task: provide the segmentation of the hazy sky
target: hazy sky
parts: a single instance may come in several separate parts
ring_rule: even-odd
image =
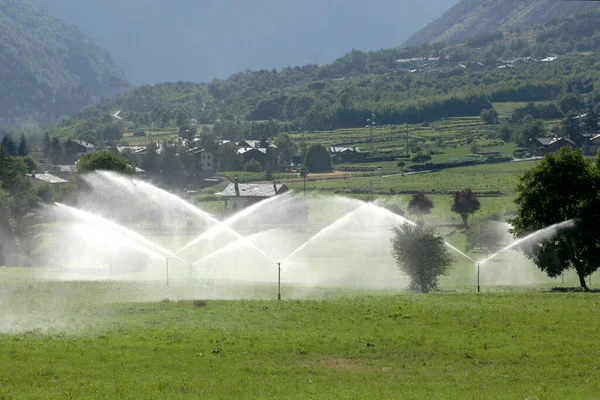
[[[328,63],[354,48],[365,50],[391,47],[401,44],[408,36],[436,18],[458,0],[427,0],[419,2],[412,0],[296,0],[45,0],[30,0],[53,15],[77,25],[94,41],[111,52],[115,60],[125,71],[129,80],[135,84],[185,80],[200,82],[220,78],[248,69],[275,68],[312,63]]]

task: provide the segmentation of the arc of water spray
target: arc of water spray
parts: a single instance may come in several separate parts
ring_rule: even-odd
[[[276,201],[288,200],[291,195],[291,191],[284,194],[273,197],[252,205],[237,213],[224,221],[216,221],[219,223],[205,232],[204,232],[175,253],[178,254],[198,244],[207,237],[223,229],[226,229],[235,234],[238,239],[244,238],[244,236],[240,234],[231,227],[232,224],[247,216],[256,212],[262,208],[267,206]]]
[[[402,223],[407,223],[413,226],[418,225],[414,222],[409,220],[404,217],[382,207],[372,204],[370,205],[380,212],[386,213],[398,220]],[[462,256],[475,263],[475,260],[446,241],[444,241],[444,244],[451,249]]]
[[[253,238],[265,233],[266,232],[259,232],[254,234],[247,237],[243,237],[243,239],[239,239],[220,248],[204,257],[196,261],[191,265],[195,266],[199,265],[208,260],[217,256],[222,253],[227,251],[237,246],[240,246],[249,242]],[[255,246],[259,253],[267,258],[274,263],[276,261],[267,254]]]
[[[181,198],[149,183],[139,180],[129,180],[112,172],[104,171],[99,171],[98,174],[108,180],[130,191],[133,189],[127,184],[130,182],[140,189],[140,190],[149,194],[155,194],[166,198],[177,203],[195,215],[207,219],[217,226],[221,225],[223,223],[208,213],[202,210]],[[232,228],[226,225],[225,228],[232,233],[238,238],[243,238],[245,237]],[[187,263],[177,256],[182,250],[181,250],[174,254],[169,252],[174,257]],[[276,196],[271,199],[265,201],[274,201],[283,196]],[[262,252],[261,250],[251,243],[250,243],[257,251]],[[253,208],[250,207],[244,211],[246,216],[249,212],[248,209]],[[260,204],[264,202],[256,203],[256,207]]]
[[[287,256],[284,260],[285,261],[291,258],[295,255],[300,252],[310,244],[321,237],[345,222],[349,219],[353,217],[356,213],[368,205],[364,203],[356,209],[350,212],[345,215],[324,228],[318,232],[310,238],[303,244]]]
[[[571,227],[575,225],[575,220],[571,219],[560,223],[555,224],[537,231],[520,239],[498,251],[498,252],[485,259],[478,262],[478,264],[483,264],[487,262],[496,257],[502,253],[512,249],[518,246],[523,243],[532,239],[537,236],[544,236],[552,232]]]
[[[187,264],[187,262],[171,252],[139,234],[116,223],[98,215],[82,210],[59,203],[55,203],[55,206],[59,209],[88,223],[111,228],[116,231],[148,248],[156,250],[163,254],[176,259]]]

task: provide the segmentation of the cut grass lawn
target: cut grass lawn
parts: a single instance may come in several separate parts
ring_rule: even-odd
[[[323,290],[316,300],[175,301],[152,303],[107,303],[108,293],[128,294],[128,285],[113,283],[69,283],[3,282],[2,313],[4,322],[15,310],[45,317],[44,310],[73,326],[0,335],[0,398],[224,398],[448,398],[475,399],[506,398],[533,399],[596,398],[600,385],[595,376],[600,368],[600,360],[595,352],[600,315],[595,294],[541,292],[532,288],[523,292],[473,294],[453,293],[423,295],[336,292]],[[62,316],[56,313],[63,306],[69,306]]]

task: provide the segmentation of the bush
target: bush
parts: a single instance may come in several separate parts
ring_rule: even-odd
[[[256,160],[252,158],[246,163],[244,167],[245,171],[250,172],[261,172],[263,168],[261,164]]]
[[[331,162],[331,158],[329,153],[327,149],[321,144],[313,144],[309,149],[306,155],[304,162],[304,166],[312,173],[316,173],[329,172],[333,170]]]
[[[432,160],[430,159],[432,159],[430,155],[419,154],[415,156],[410,160],[414,163],[421,163],[419,164],[425,163]]]
[[[201,308],[202,308],[207,306],[207,302],[205,300],[201,300],[197,299],[198,300],[194,300],[193,303],[194,307]]]

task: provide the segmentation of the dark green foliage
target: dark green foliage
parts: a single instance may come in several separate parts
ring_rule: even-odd
[[[252,172],[261,172],[263,169],[262,165],[258,161],[253,158],[252,158],[245,164],[244,169],[245,171]]]
[[[528,146],[537,138],[546,136],[546,130],[544,124],[542,120],[534,120],[531,116],[527,115],[521,122],[512,132],[512,138],[516,143],[524,146]]]
[[[429,161],[431,161],[432,157],[430,155],[419,153],[410,160],[414,163],[425,163]]]
[[[417,225],[405,224],[393,229],[394,236],[391,240],[392,253],[401,272],[409,276],[411,280],[411,289],[426,293],[436,288],[439,276],[447,274],[453,262],[453,258],[445,244],[442,236],[437,233],[433,227],[427,226],[421,220]]]
[[[23,263],[30,252],[29,242],[32,238],[31,224],[33,220],[31,211],[36,206],[37,200],[36,192],[31,181],[24,175],[29,172],[27,164],[23,157],[9,157],[0,147],[0,264],[12,264]]]
[[[469,188],[455,191],[453,198],[453,203],[451,209],[452,212],[458,213],[461,217],[463,221],[465,228],[469,227],[468,226],[468,222],[469,214],[473,214],[480,209],[480,203],[475,193]]]
[[[17,156],[18,151],[17,146],[13,138],[9,134],[5,134],[0,143],[0,147],[5,154],[9,156]]]
[[[570,139],[574,142],[579,145],[584,141],[581,123],[583,122],[579,119],[577,114],[571,112],[564,117],[562,125],[563,135],[564,136]]]
[[[56,121],[59,117],[76,112],[98,99],[115,94],[119,91],[114,84],[124,85],[125,80],[123,73],[113,62],[108,52],[96,46],[74,26],[52,18],[23,0],[0,0],[0,24],[2,31],[0,38],[0,54],[2,54],[2,74],[0,78],[0,125],[17,125],[26,121],[41,123]]]
[[[129,166],[126,159],[109,151],[103,151],[82,156],[77,163],[77,168],[80,173],[84,173],[98,170],[109,171],[113,171],[121,173],[131,174],[134,172],[133,168]]]
[[[304,161],[304,165],[310,173],[319,173],[328,172],[332,171],[331,157],[327,149],[323,145],[319,144],[314,144],[309,148]]]
[[[529,102],[526,106],[516,108],[511,115],[510,122],[515,123],[521,122],[525,116],[530,115],[535,119],[549,120],[561,118],[562,117],[562,113],[556,105],[552,103],[547,103],[537,104],[533,102]]]
[[[585,104],[582,97],[573,93],[567,93],[559,96],[558,101],[558,105],[560,109],[563,113],[577,112],[585,108]]]
[[[497,124],[499,123],[497,111],[492,108],[490,109],[481,111],[481,117],[484,123],[484,124],[489,125]]]
[[[563,148],[559,154],[550,154],[536,167],[526,172],[520,179],[517,189],[518,195],[515,201],[518,207],[518,215],[510,221],[513,227],[512,231],[516,237],[524,237],[536,231],[572,219],[576,220],[574,226],[565,228],[550,236],[535,238],[524,244],[520,250],[550,277],[560,276],[564,271],[572,268],[576,270],[583,288],[588,291],[585,277],[596,271],[600,263],[600,236],[598,230],[598,224],[600,205],[600,175],[598,167],[582,156],[581,150],[570,150]]]
[[[219,157],[219,166],[222,171],[236,171],[241,170],[241,163],[240,158],[237,153],[237,147],[232,143],[227,143],[219,147],[218,153]]]
[[[409,202],[408,206],[408,210],[409,214],[413,215],[422,216],[430,214],[431,210],[434,206],[434,202],[430,199],[427,196],[424,192],[420,192],[413,195],[413,196]]]
[[[19,144],[18,148],[17,153],[18,156],[23,157],[27,156],[29,153],[29,152],[24,134],[22,134],[20,138]]]
[[[140,168],[149,173],[156,173],[160,172],[161,168],[159,156],[156,152],[156,145],[150,145],[146,147],[146,152],[142,155],[141,159]]]
[[[297,152],[297,147],[296,143],[292,141],[289,135],[285,133],[281,133],[277,135],[274,143],[278,149],[279,158],[281,162],[286,164],[290,163],[292,158]]]

